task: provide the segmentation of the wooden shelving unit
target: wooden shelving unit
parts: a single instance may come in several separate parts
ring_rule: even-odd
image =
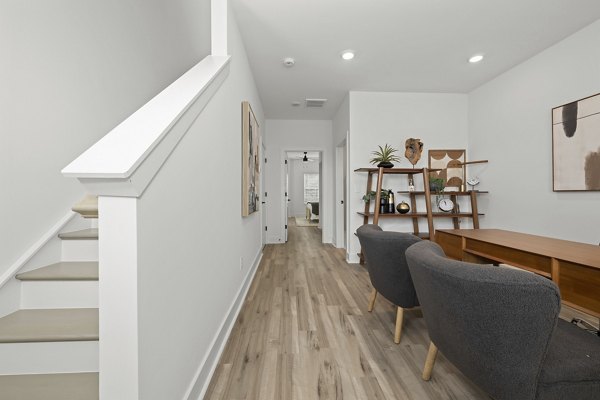
[[[489,193],[485,191],[444,191],[442,195],[449,196],[456,206],[452,212],[433,212],[431,199],[432,193],[429,189],[429,168],[414,169],[410,168],[359,168],[354,171],[368,174],[366,189],[365,193],[369,193],[373,188],[374,175],[377,175],[376,194],[373,213],[369,209],[370,203],[365,203],[364,211],[356,213],[363,217],[363,224],[367,224],[371,219],[373,224],[378,224],[380,218],[411,218],[413,223],[413,234],[425,239],[435,240],[434,218],[452,218],[455,230],[459,228],[460,218],[473,218],[473,228],[479,229],[479,216],[485,215],[478,212],[477,199],[478,194]],[[411,211],[405,214],[393,213],[382,215],[379,211],[380,200],[383,178],[385,174],[392,175],[405,175],[414,182],[415,175],[422,174],[424,191],[398,191],[397,193],[409,196]],[[469,212],[458,211],[458,196],[469,196],[471,208]],[[428,232],[419,232],[419,218],[427,218]],[[417,211],[417,196],[424,196],[425,206],[425,211]],[[364,263],[362,251],[358,254],[360,258],[360,264]]]
[[[473,219],[473,229],[479,229],[479,216],[483,216],[484,214],[478,212],[477,197],[480,194],[487,194],[487,191],[480,191],[473,190],[469,191],[444,191],[443,196],[449,196],[455,205],[455,209],[450,212],[432,212],[432,218],[453,218],[454,229],[459,229],[459,218],[464,217]],[[411,205],[411,210],[416,210],[416,198],[420,195],[426,195],[426,191],[415,191],[411,192],[407,191],[397,191],[398,194],[408,195],[410,197]],[[471,209],[467,212],[460,212],[457,208],[459,196],[469,196]],[[403,215],[418,217],[424,213],[411,212]]]
[[[409,168],[359,168],[354,172],[366,172],[368,175],[365,194],[373,190],[373,177],[377,174],[376,196],[374,204],[374,212],[370,214],[369,207],[371,202],[365,202],[364,212],[359,212],[363,217],[363,224],[368,224],[371,217],[374,224],[379,224],[379,217],[388,218],[413,218],[413,233],[422,236],[428,236],[419,234],[418,221],[414,218],[423,217],[427,217],[429,232],[433,232],[433,215],[431,209],[431,200],[429,188],[429,172],[428,168],[421,168],[417,169]],[[395,175],[406,175],[408,179],[414,180],[415,175],[421,175],[423,180],[426,209],[426,213],[416,213],[416,199],[415,204],[411,204],[412,213],[402,214],[380,214],[379,209],[380,200],[383,178],[384,174]],[[413,197],[410,201],[413,202]]]

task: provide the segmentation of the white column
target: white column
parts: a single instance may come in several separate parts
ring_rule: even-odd
[[[100,400],[128,399],[135,400],[139,399],[138,338],[138,307],[137,284],[138,257],[137,248],[137,198],[129,197],[112,197],[100,196],[98,200],[99,216],[99,258],[100,262],[99,297],[100,328],[99,333]]]

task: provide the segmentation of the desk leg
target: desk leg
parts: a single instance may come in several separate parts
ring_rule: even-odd
[[[470,194],[471,204],[471,208],[473,223],[473,228],[475,229],[479,229],[479,219],[477,201],[477,192],[471,190]]]
[[[551,262],[551,277],[553,282],[558,286],[559,286],[559,273],[560,269],[558,260],[552,257]]]

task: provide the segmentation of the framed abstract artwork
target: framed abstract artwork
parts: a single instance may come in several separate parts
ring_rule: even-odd
[[[577,101],[552,108],[553,177],[553,191],[600,191],[600,93]]]
[[[260,179],[260,161],[259,150],[261,145],[260,140],[259,125],[248,101],[242,102],[242,216],[247,216],[259,210],[260,189],[259,187]]]
[[[455,150],[429,150],[428,154],[429,158],[428,164],[430,169],[441,169],[430,173],[430,176],[443,179],[445,184],[445,188],[449,190],[459,190],[465,185],[465,172],[463,163],[466,161],[466,150],[462,149]]]

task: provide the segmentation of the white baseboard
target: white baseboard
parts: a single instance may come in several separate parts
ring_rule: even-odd
[[[228,339],[234,326],[247,294],[263,255],[261,246],[252,265],[242,283],[219,329],[212,342],[209,350],[205,356],[198,369],[193,380],[184,397],[185,400],[199,400],[204,397],[217,366]]]
[[[360,261],[360,259],[358,255],[354,253],[346,253],[346,259],[347,263],[352,264],[358,264]]]

